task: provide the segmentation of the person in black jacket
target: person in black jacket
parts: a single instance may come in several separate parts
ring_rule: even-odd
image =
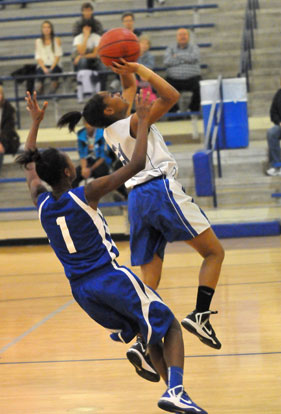
[[[18,135],[15,129],[15,110],[13,106],[5,99],[4,93],[3,86],[0,85],[0,171],[2,166],[4,154],[15,154],[18,150],[20,144],[20,140]]]
[[[81,7],[82,17],[74,23],[72,32],[74,37],[82,33],[82,30],[85,25],[86,24],[92,28],[91,32],[97,34],[102,35],[104,31],[103,27],[100,21],[93,17],[94,9],[93,4],[89,2],[85,2],[87,3],[83,3]]]
[[[276,166],[276,163],[281,163],[280,141],[281,139],[281,89],[279,89],[274,96],[270,109],[270,116],[272,123],[273,121],[274,126],[267,131],[267,138],[269,154],[269,162],[270,166],[266,173],[267,175],[272,176],[281,176],[281,168]]]

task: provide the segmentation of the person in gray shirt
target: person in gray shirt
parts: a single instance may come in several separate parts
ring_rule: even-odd
[[[189,108],[192,112],[198,112],[200,109],[200,81],[201,77],[200,72],[200,54],[198,46],[190,41],[190,34],[188,30],[184,28],[179,28],[177,32],[177,44],[167,48],[165,54],[163,62],[167,69],[166,72],[166,80],[180,92],[187,91],[193,92]]]

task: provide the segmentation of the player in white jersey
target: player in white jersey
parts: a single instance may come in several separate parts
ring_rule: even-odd
[[[136,105],[139,122],[136,135],[135,148],[129,163],[110,175],[99,178],[84,187],[72,188],[72,182],[75,178],[76,172],[75,167],[69,157],[54,148],[47,149],[41,153],[36,149],[36,142],[39,126],[44,116],[47,103],[40,109],[36,100],[36,93],[31,97],[27,91],[27,107],[31,114],[32,124],[25,146],[25,151],[17,159],[18,163],[25,166],[26,177],[33,202],[37,206],[40,219],[51,245],[62,264],[69,280],[74,298],[91,318],[112,332],[111,336],[113,340],[128,343],[139,333],[144,338],[153,362],[168,387],[157,403],[162,410],[173,412],[207,414],[205,410],[197,406],[186,393],[183,386],[184,348],[180,324],[156,292],[147,286],[125,266],[119,266],[115,259],[118,255],[118,251],[111,237],[105,221],[97,206],[100,198],[125,182],[144,168],[147,145],[148,122],[150,106],[148,99],[142,101],[142,94],[136,97]],[[44,182],[50,185],[51,191],[46,190]]]
[[[178,101],[179,93],[169,83],[149,69],[138,63],[129,63],[121,59],[119,63],[114,63],[113,71],[119,74],[122,82],[123,90],[122,95],[102,92],[93,96],[86,104],[82,113],[72,112],[63,116],[59,122],[60,126],[68,124],[70,130],[74,129],[75,125],[83,116],[90,125],[105,128],[104,134],[106,140],[125,166],[131,159],[139,119],[137,114],[129,115],[136,91],[135,73],[148,82],[157,91],[158,99],[154,101],[150,111],[149,122],[149,129],[146,164],[144,169],[127,181],[126,186],[131,189],[128,200],[128,208],[130,224],[130,237],[131,257],[132,265],[141,265],[142,277],[143,281],[149,286],[156,289],[160,281],[166,243],[179,240],[185,241],[196,250],[203,258],[199,276],[199,284],[196,305],[195,309],[183,319],[182,324],[186,329],[198,336],[202,342],[216,349],[220,349],[221,345],[209,321],[210,315],[217,312],[210,311],[210,305],[219,277],[224,256],[224,251],[219,241],[211,228],[208,220],[203,212],[184,191],[180,183],[176,181],[178,170],[177,163],[165,144],[162,136],[154,124],[158,120]],[[139,368],[143,348],[138,340],[127,354],[130,361]]]

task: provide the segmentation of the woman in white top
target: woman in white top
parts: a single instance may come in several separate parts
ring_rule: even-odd
[[[44,74],[47,75],[51,73],[61,73],[62,69],[59,63],[60,59],[63,54],[61,46],[61,39],[55,36],[53,24],[49,21],[44,21],[41,26],[41,38],[36,39],[35,44],[35,58],[38,64],[37,68],[36,73],[42,75]],[[58,78],[55,78],[52,82],[51,89],[50,93],[54,93],[57,89],[59,85]],[[37,93],[42,93],[44,86],[44,79],[40,78],[38,81]]]

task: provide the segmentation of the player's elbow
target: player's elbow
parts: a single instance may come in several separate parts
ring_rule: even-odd
[[[171,90],[170,88],[169,92],[165,98],[164,97],[167,106],[170,108],[174,106],[178,101],[180,97],[180,94],[175,88],[171,87]]]
[[[179,90],[178,92],[175,88],[171,97],[172,100],[173,98],[173,102],[176,103],[177,103],[180,97],[180,95]]]
[[[133,174],[135,175],[136,174],[143,170],[145,167],[146,161],[145,163],[145,158],[141,159],[139,159],[134,161],[132,165]]]

